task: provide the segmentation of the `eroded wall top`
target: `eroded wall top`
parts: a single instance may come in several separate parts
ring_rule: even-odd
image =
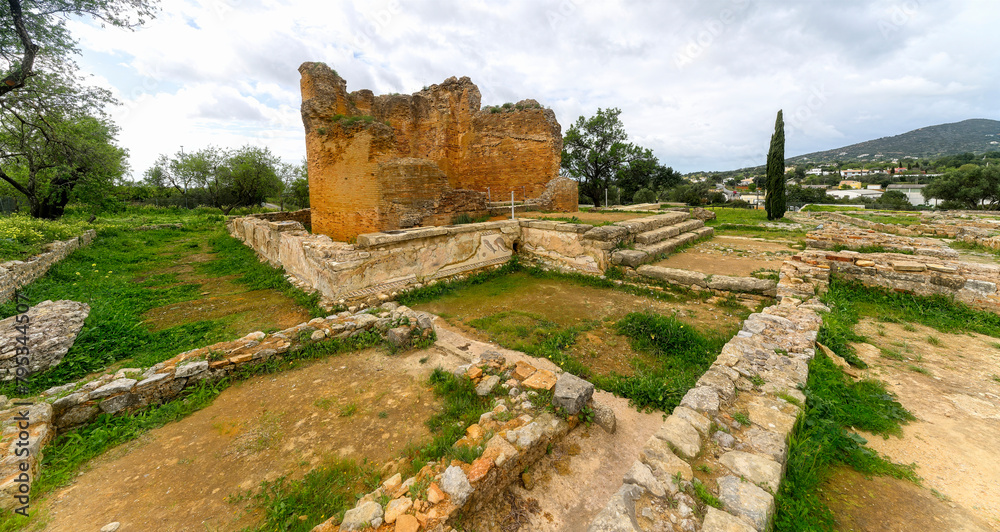
[[[323,63],[305,63],[301,66],[302,116],[305,129],[314,231],[345,241],[361,233],[423,225],[448,224],[452,214],[486,209],[487,190],[495,201],[507,199],[513,190],[518,201],[540,199],[550,181],[558,177],[562,145],[561,129],[552,110],[543,108],[532,99],[505,107],[482,109],[479,88],[467,77],[454,77],[410,95],[393,94],[376,96],[369,90],[347,91],[347,82]],[[563,210],[575,210],[575,199],[567,200]],[[456,189],[484,194],[455,193]],[[409,169],[420,169],[412,175],[404,174]]]

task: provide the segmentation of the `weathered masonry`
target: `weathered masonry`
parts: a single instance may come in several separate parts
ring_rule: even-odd
[[[449,79],[410,95],[374,95],[369,89],[347,93],[345,80],[324,64],[307,62],[300,66],[302,100],[301,111],[305,132],[313,231],[341,241],[353,240],[359,234],[413,227],[447,225],[458,214],[482,215],[490,212],[490,200],[509,201],[512,190],[516,201],[531,204],[542,210],[577,211],[577,182],[559,176],[562,145],[561,128],[552,111],[530,99],[508,107],[480,109],[480,89],[466,77]]]
[[[589,225],[524,219],[358,234],[355,243],[337,242],[327,236],[307,233],[301,224],[284,216],[285,221],[271,221],[271,215],[255,215],[228,220],[227,227],[230,234],[247,244],[272,265],[284,268],[293,283],[308,291],[319,291],[328,304],[361,302],[371,305],[391,297],[393,293],[503,264],[515,254],[560,270],[599,275],[616,263],[631,267],[619,260],[620,249],[651,233],[677,227],[672,237],[658,244],[665,253],[685,243],[710,236],[713,230],[685,212],[670,212],[597,228]]]

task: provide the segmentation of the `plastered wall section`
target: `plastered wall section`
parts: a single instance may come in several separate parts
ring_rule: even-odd
[[[609,253],[617,243],[602,233],[587,235],[595,229],[588,225],[526,220],[510,220],[451,226],[421,228],[359,235],[355,244],[334,241],[327,236],[309,234],[299,223],[292,221],[273,222],[255,217],[232,219],[227,223],[230,234],[244,242],[272,265],[283,268],[304,286],[318,291],[331,302],[364,300],[380,294],[406,289],[503,264],[511,258],[515,249],[524,257],[562,270],[601,275],[609,263]]]

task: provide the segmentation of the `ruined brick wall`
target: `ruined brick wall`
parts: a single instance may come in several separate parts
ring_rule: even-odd
[[[504,111],[480,110],[480,90],[467,78],[452,78],[411,95],[374,95],[369,89],[347,93],[345,81],[323,63],[304,63],[301,67],[302,117],[305,128],[310,187],[313,231],[340,240],[350,240],[363,233],[427,225],[449,224],[456,213],[486,213],[487,187],[495,199],[502,200],[514,189],[516,200],[535,200],[544,194],[549,182],[557,178],[562,146],[561,130],[553,112],[528,99]],[[561,210],[576,210],[576,201],[565,188],[560,197]]]

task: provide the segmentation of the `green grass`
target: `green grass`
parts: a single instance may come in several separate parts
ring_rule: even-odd
[[[583,378],[587,378],[591,375],[588,369],[563,351],[575,343],[578,334],[596,327],[597,322],[571,327],[563,327],[538,315],[522,311],[505,311],[469,321],[470,325],[489,333],[491,340],[506,348],[523,352],[532,356],[551,360],[564,369]]]
[[[918,323],[935,329],[942,333],[973,332],[1000,338],[1000,315],[986,311],[976,310],[961,302],[941,296],[919,296],[890,291],[879,287],[867,287],[859,283],[834,279],[830,282],[829,290],[824,297],[825,303],[839,307],[826,316],[839,316],[853,326],[861,316],[875,316],[884,322],[905,323],[904,328],[916,331],[910,323]],[[829,343],[819,341],[832,348]]]
[[[263,512],[261,523],[245,530],[250,531],[269,532],[278,530],[292,532],[306,532],[335,514],[341,521],[345,512],[354,507],[358,498],[376,488],[380,481],[379,471],[373,464],[365,462],[360,463],[336,458],[323,466],[309,472],[300,480],[290,480],[286,475],[271,482],[265,481],[255,494],[243,496],[251,502],[249,506]]]
[[[784,218],[768,221],[765,210],[722,208],[711,208],[716,215],[716,220],[705,221],[705,225],[713,228],[717,234],[724,235],[769,238],[780,238],[792,240],[801,240],[805,238],[807,231],[794,226],[795,222]],[[787,228],[764,226],[763,224],[780,225],[785,224],[791,226]]]
[[[804,392],[807,398],[805,411],[789,439],[789,455],[786,475],[776,496],[775,530],[780,532],[805,530],[834,531],[833,515],[819,496],[821,485],[829,476],[836,465],[850,466],[867,475],[886,475],[918,482],[913,466],[893,464],[865,445],[868,441],[850,430],[863,430],[887,437],[901,434],[901,424],[914,419],[885,389],[882,383],[870,380],[852,382],[826,355],[818,354],[810,363],[809,377]]]
[[[909,255],[914,255],[914,251],[910,250],[890,248],[887,248],[881,245],[845,246],[837,243],[830,251],[836,252],[848,250],[849,251],[855,251],[861,253],[891,253]]]
[[[801,212],[827,212],[850,211],[864,210],[864,205],[845,205],[841,206],[837,205],[812,205],[809,205],[803,208]]]
[[[216,254],[214,260],[196,265],[209,277],[235,276],[233,282],[246,286],[247,290],[274,289],[289,295],[314,316],[326,315],[317,305],[317,297],[307,295],[287,282],[282,272],[258,261],[253,251],[225,233],[220,221],[210,216],[188,217],[188,223],[182,229],[162,229],[138,232],[116,227],[102,227],[95,242],[52,266],[47,275],[22,289],[32,302],[66,299],[86,303],[92,308],[84,326],[70,350],[58,366],[32,377],[28,390],[33,393],[76,380],[125,359],[134,367],[149,367],[182,351],[236,338],[225,319],[193,321],[153,332],[143,323],[145,312],[153,308],[198,298],[201,288],[198,284],[181,282],[174,273],[156,273],[173,265],[180,254],[176,248],[177,241],[208,242]],[[0,305],[0,317],[12,316],[16,310],[13,301]],[[0,393],[16,397],[13,381],[0,385]]]
[[[615,324],[619,333],[628,337],[634,349],[650,356],[655,363],[640,364],[635,375],[625,376],[614,374],[609,376],[595,375],[593,379],[595,385],[629,399],[632,404],[641,409],[671,411],[715,359],[728,338],[724,335],[706,335],[686,325],[675,318],[648,313],[630,313]]]
[[[920,216],[909,216],[886,214],[857,214],[851,216],[861,219],[877,223],[901,225],[906,226],[919,224],[923,223],[923,218]]]

